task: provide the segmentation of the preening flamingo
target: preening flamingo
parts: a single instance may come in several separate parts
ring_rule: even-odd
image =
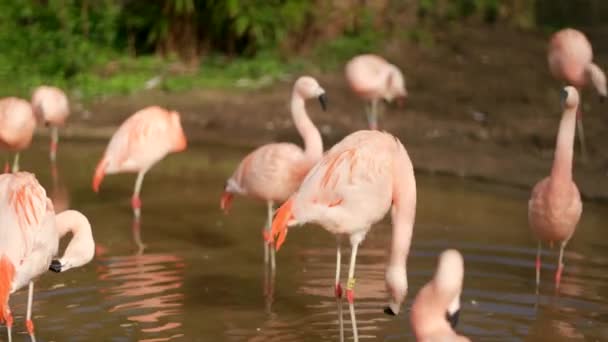
[[[582,212],[582,204],[579,191],[572,177],[573,150],[577,112],[579,104],[579,95],[577,90],[571,86],[563,88],[561,96],[564,108],[559,128],[553,164],[550,175],[536,184],[532,191],[528,206],[528,221],[533,233],[538,240],[538,244],[536,260],[536,280],[537,290],[540,280],[540,268],[541,242],[561,242],[557,271],[555,277],[556,286],[559,287],[563,266],[563,254],[565,246],[574,233]]]
[[[379,101],[383,99],[389,102],[396,98],[402,101],[407,97],[407,91],[405,87],[405,81],[401,72],[398,67],[389,63],[383,58],[379,56],[371,54],[363,54],[355,57],[348,62],[345,69],[346,78],[350,86],[355,93],[364,99],[370,102],[370,109],[367,110],[367,116],[369,128],[373,130],[378,128],[378,114]]]
[[[449,318],[458,316],[449,310],[454,306],[454,303],[459,303],[459,299],[462,287],[464,272],[463,258],[459,252],[455,250],[446,250],[440,255],[437,269],[433,279],[419,291],[412,305],[410,317],[412,327],[417,341],[471,341],[467,338],[457,334],[452,330],[456,321]],[[448,318],[446,321],[446,312]]]
[[[180,152],[186,149],[187,141],[181,125],[180,116],[178,112],[167,110],[157,106],[150,106],[135,113],[124,122],[113,135],[103,156],[96,167],[93,180],[93,190],[97,193],[105,175],[126,172],[138,172],[131,203],[136,221],[140,219],[141,207],[140,193],[144,176],[151,167],[171,152]]]
[[[12,340],[11,332],[13,319],[8,303],[10,294],[29,284],[26,324],[29,335],[34,340],[34,327],[31,318],[33,295],[33,279],[50,269],[58,272],[81,266],[92,260],[95,248],[90,224],[84,215],[74,210],[69,210],[56,215],[51,202],[46,196],[45,191],[33,174],[22,172],[12,174],[0,174],[0,319],[6,323],[8,332],[8,341]],[[67,232],[71,232],[73,236],[62,257],[56,260],[51,259],[57,254],[59,241]]]
[[[294,83],[291,100],[291,112],[294,123],[304,142],[305,147],[303,151],[298,145],[287,143],[275,143],[263,145],[246,156],[238,166],[231,177],[227,180],[220,206],[227,213],[235,193],[266,201],[267,205],[267,222],[265,228],[265,236],[270,231],[273,214],[273,205],[277,202],[281,203],[287,200],[297,189],[306,174],[323,155],[323,145],[321,136],[318,130],[310,119],[306,111],[305,102],[308,99],[318,98],[324,110],[326,103],[325,92],[314,78],[307,76],[302,76]],[[270,254],[271,269],[275,268],[274,250],[270,249],[265,241],[265,262],[267,262]]]
[[[355,342],[358,338],[355,319],[354,304],[355,266],[358,247],[373,224],[381,220],[392,206],[393,234],[389,261],[386,271],[386,286],[391,298],[385,313],[395,315],[399,312],[407,292],[406,260],[409,252],[415,217],[416,203],[416,183],[412,164],[406,150],[398,139],[388,133],[376,131],[359,131],[349,135],[329,150],[308,174],[295,194],[279,208],[272,226],[272,235],[276,239],[276,249],[279,249],[285,240],[289,225],[311,223],[317,223],[330,232],[338,236],[335,291],[337,299],[341,298],[342,290],[340,283],[341,249],[340,236],[348,234],[352,248],[346,293],[349,306]],[[340,325],[343,319],[340,314]]]
[[[13,173],[19,171],[19,153],[30,146],[36,123],[30,103],[24,100],[14,97],[0,99],[0,145],[5,149],[15,152],[15,155],[12,169]],[[8,172],[8,160],[5,165],[5,172]]]
[[[549,45],[548,52],[548,62],[551,73],[556,79],[561,80],[574,87],[581,89],[590,82],[595,88],[600,96],[600,100],[604,100],[608,95],[606,80],[606,76],[599,66],[593,63],[593,56],[592,47],[588,39],[582,32],[571,28],[567,28],[559,31],[552,35]],[[579,109],[577,124],[580,144],[583,158],[587,157],[584,133],[582,122],[582,116]]]
[[[70,113],[68,98],[64,92],[58,88],[50,86],[39,86],[33,93],[31,101],[35,116],[37,117],[38,121],[51,127],[50,159],[54,162],[56,159],[57,144],[59,139],[58,128],[64,125],[66,120]]]

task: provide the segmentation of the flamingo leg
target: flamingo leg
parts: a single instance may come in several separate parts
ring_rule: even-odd
[[[540,278],[541,258],[541,253],[542,245],[540,240],[538,243],[537,250],[535,266],[536,268],[536,291],[538,292],[540,282]]]
[[[141,204],[140,193],[144,177],[147,170],[143,170],[138,173],[138,174],[135,185],[134,191],[131,202],[134,214],[135,219],[138,221],[141,215]]]
[[[274,211],[273,206],[273,202],[268,200],[267,205],[267,221],[266,230],[269,236],[271,231],[273,215]],[[270,258],[270,263],[271,273],[275,273],[276,267],[275,248],[272,248],[272,240],[270,240],[270,242],[265,244],[269,250]]]
[[[568,241],[564,241],[561,243],[557,270],[556,272],[555,279],[556,288],[559,288],[561,281],[561,277],[563,269],[563,255],[565,247]]]
[[[344,324],[343,320],[342,299],[342,289],[340,283],[341,256],[341,239],[339,235],[337,237],[336,269],[335,288],[335,294],[337,307],[339,327],[340,338],[340,342],[344,342]]]
[[[12,333],[13,317],[10,311],[10,307],[9,309],[7,305],[7,312],[5,313],[6,321],[7,332],[8,338],[8,342],[12,342]]]
[[[20,154],[18,151],[15,155],[12,168],[12,173],[20,172],[19,171],[19,164]]]
[[[586,144],[585,136],[584,133],[584,129],[581,117],[579,116],[577,119],[577,132],[579,139],[580,146],[582,158],[582,162],[586,163],[588,159]]]
[[[143,255],[143,254],[145,247],[146,247],[141,238],[141,222],[139,218],[134,218],[132,226],[133,237],[135,244],[137,248],[137,255]]]
[[[378,117],[378,99],[372,99],[370,105],[370,109],[367,113],[368,124],[370,129],[373,130],[377,130],[378,127],[377,123]]]
[[[51,132],[50,153],[50,159],[53,163],[56,160],[56,156],[58,143],[59,139],[58,128],[57,126],[52,126],[51,128]]]
[[[33,281],[29,281],[28,297],[27,306],[26,321],[26,325],[28,333],[30,336],[32,342],[36,341],[34,333],[34,326],[33,322],[31,318],[32,314],[32,307],[33,297],[34,285]]]
[[[354,294],[355,280],[354,275],[356,260],[357,253],[359,242],[352,244],[351,256],[350,263],[348,279],[347,285],[346,296],[349,303],[349,308],[351,319],[353,334],[353,338],[355,342],[358,342],[358,334],[355,314],[354,305]]]

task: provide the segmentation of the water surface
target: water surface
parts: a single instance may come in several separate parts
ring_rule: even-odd
[[[36,284],[34,315],[38,341],[334,341],[338,339],[337,310],[333,294],[336,239],[319,227],[309,226],[291,230],[286,243],[277,256],[278,268],[272,301],[265,293],[261,231],[265,217],[265,205],[246,199],[237,199],[228,217],[219,211],[219,198],[225,181],[246,151],[213,146],[191,146],[186,153],[171,156],[153,168],[143,182],[141,227],[133,227],[130,200],[135,174],[107,176],[98,195],[90,187],[93,169],[106,144],[101,142],[63,140],[59,149],[58,178],[52,178],[47,157],[47,143],[38,142],[22,156],[22,169],[35,171],[58,208],[69,206],[85,213],[93,224],[98,256],[88,266],[61,274],[45,274]],[[535,295],[534,278],[535,243],[530,236],[526,221],[528,192],[455,178],[418,175],[418,209],[411,254],[408,262],[409,290],[404,311],[398,317],[385,316],[384,266],[392,230],[388,219],[374,227],[360,248],[356,273],[356,310],[361,340],[413,341],[407,312],[418,289],[432,277],[438,253],[447,248],[458,248],[465,256],[465,280],[459,332],[479,341],[598,341],[608,339],[608,244],[603,237],[608,214],[605,204],[585,203],[581,224],[567,249],[561,290],[556,295],[553,282],[558,249],[544,251],[540,295]],[[26,293],[22,290],[11,298],[18,333],[25,334],[24,320]],[[343,249],[343,280],[346,276],[349,248]],[[345,305],[346,337],[352,337]]]

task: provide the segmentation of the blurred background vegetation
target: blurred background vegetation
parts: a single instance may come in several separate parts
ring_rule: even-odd
[[[259,86],[311,65],[329,69],[338,67],[349,57],[357,53],[372,51],[390,37],[408,37],[414,41],[433,34],[434,28],[473,23],[484,25],[511,25],[520,29],[553,29],[566,25],[591,26],[601,24],[602,14],[608,14],[608,1],[600,0],[295,0],[1,0],[0,8],[0,95],[19,95],[27,97],[32,88],[42,83],[52,84],[69,89],[77,96],[86,97],[129,93],[143,88],[160,87],[168,91],[186,90],[194,87]]]

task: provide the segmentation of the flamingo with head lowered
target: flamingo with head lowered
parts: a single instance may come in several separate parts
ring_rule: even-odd
[[[30,103],[22,99],[14,97],[0,99],[0,146],[8,151],[15,152],[14,163],[13,161],[12,171],[15,172],[19,171],[19,160],[20,152],[30,146],[35,129],[36,123]],[[6,161],[4,172],[9,172],[8,161]]]
[[[13,317],[8,303],[10,294],[29,284],[26,320],[26,326],[29,334],[34,342],[34,326],[32,320],[33,282],[35,278],[49,270],[61,272],[87,264],[94,256],[95,246],[90,224],[85,216],[75,210],[68,210],[56,215],[52,203],[47,197],[44,189],[32,174],[24,172],[0,175],[0,318],[7,326],[9,342],[12,340]],[[59,239],[68,233],[72,233],[72,238],[62,257],[52,260],[58,251]]]
[[[267,205],[267,223],[265,229],[265,237],[271,229],[274,203],[281,203],[288,199],[297,189],[306,174],[323,155],[323,145],[320,133],[308,116],[305,106],[305,101],[309,99],[318,99],[323,109],[325,109],[326,103],[325,91],[314,78],[307,76],[301,76],[294,84],[291,99],[291,112],[294,123],[304,142],[304,150],[295,144],[287,143],[275,143],[263,145],[250,153],[243,159],[226,183],[220,206],[227,213],[235,193],[266,201]],[[270,258],[271,269],[275,269],[275,261],[274,250],[270,249],[267,242],[265,242],[265,262],[268,263]]]
[[[324,156],[310,171],[295,194],[279,208],[272,226],[272,234],[276,241],[276,248],[279,249],[285,240],[289,225],[315,223],[338,236],[335,291],[337,299],[341,298],[342,290],[340,283],[341,250],[340,237],[345,235],[349,238],[352,249],[346,291],[355,341],[358,340],[354,308],[355,267],[358,248],[373,224],[378,223],[392,207],[393,231],[389,261],[386,271],[386,284],[390,297],[389,305],[385,310],[386,314],[396,315],[400,310],[408,289],[406,270],[406,260],[409,253],[416,211],[416,185],[413,167],[406,150],[398,139],[387,133],[376,131],[359,131],[349,135],[329,150]]]
[[[51,128],[50,159],[53,163],[56,159],[56,155],[59,137],[58,130],[59,127],[64,125],[66,120],[70,113],[68,98],[62,90],[56,87],[48,86],[40,86],[34,90],[31,102],[34,112],[39,122],[52,127]]]
[[[404,78],[399,68],[379,56],[371,54],[363,54],[355,57],[348,62],[345,68],[345,72],[346,78],[350,86],[355,93],[364,99],[370,102],[370,109],[367,110],[367,116],[369,128],[373,130],[378,129],[379,104],[380,100],[391,101],[397,98],[401,103],[407,96],[407,92]]]

